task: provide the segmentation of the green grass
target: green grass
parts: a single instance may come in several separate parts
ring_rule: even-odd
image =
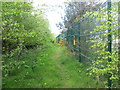
[[[31,62],[35,59],[37,60],[37,62],[36,66],[34,70],[31,69],[31,67],[27,67],[27,68],[23,66],[18,70],[17,70],[18,72],[14,75],[9,76],[3,80],[3,88],[94,88],[98,87],[98,85],[96,85],[96,80],[86,75],[86,68],[79,62],[75,58],[70,52],[69,53],[65,47],[53,46],[49,48],[48,48],[45,50],[41,52],[41,51],[39,48],[35,50],[29,50],[28,53],[23,55],[24,58],[30,66],[34,63]],[[100,85],[99,85],[100,88],[102,86]]]

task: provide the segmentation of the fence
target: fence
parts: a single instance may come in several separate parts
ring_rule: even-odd
[[[85,17],[78,21],[73,24],[70,28],[65,31],[64,30],[61,34],[62,39],[63,37],[64,43],[75,55],[81,62],[86,63],[83,65],[90,66],[94,64],[92,62],[97,60],[99,59],[103,59],[104,61],[105,62],[101,64],[106,64],[108,60],[110,63],[111,59],[112,58],[105,58],[106,56],[106,52],[108,56],[108,51],[110,55],[113,53],[117,56],[113,59],[118,59],[118,55],[116,55],[118,50],[117,46],[118,44],[118,24],[117,26],[118,20],[118,11],[113,9],[117,9],[117,4],[109,2],[104,2],[106,3],[101,4],[96,11],[94,11]],[[111,80],[108,78],[109,85],[107,86],[111,86]],[[95,13],[96,12],[99,16],[101,17],[96,16]],[[102,14],[102,16],[101,16],[98,14]],[[111,14],[112,11],[112,16]],[[99,46],[98,44],[99,42]]]
[[[71,48],[72,51],[77,52],[76,54],[78,54],[78,51],[80,55],[81,54],[79,58],[81,59],[79,60],[86,62],[86,60],[91,61],[91,60],[95,60],[96,59],[91,57],[93,56],[95,57],[92,52],[94,52],[98,50],[98,48],[91,48],[91,46],[95,43],[90,42],[86,42],[92,40],[97,40],[106,42],[106,44],[105,48],[108,48],[107,44],[108,40],[108,36],[110,35],[103,36],[104,33],[108,33],[110,31],[106,29],[107,30],[99,30],[95,32],[94,30],[96,27],[97,26],[101,27],[100,26],[102,23],[102,21],[96,19],[99,17],[91,17],[93,14],[94,13],[90,14],[77,22],[75,22],[73,26],[67,30],[62,32],[61,36],[62,38],[63,36],[64,42],[67,46]],[[101,11],[100,6],[97,10],[97,12],[102,13],[103,13],[102,11],[106,10],[106,12],[105,13],[107,17],[108,14],[106,13],[107,11],[107,7],[108,9],[107,2],[106,2],[101,5],[102,9]],[[113,43],[109,43],[113,46],[111,48],[115,49],[113,50],[117,49],[115,48],[117,44],[117,38],[116,33],[114,33],[110,34],[116,38],[112,39]],[[116,28],[113,28],[112,31],[113,32],[118,30],[117,26]],[[117,16],[118,15],[114,16],[117,20]],[[94,32],[95,33],[92,33],[90,32]],[[105,19],[104,22],[106,22]],[[96,57],[98,56],[97,54]]]

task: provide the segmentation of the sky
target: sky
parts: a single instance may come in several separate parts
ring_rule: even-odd
[[[56,25],[57,23],[62,22],[62,21],[61,17],[64,16],[65,12],[64,14],[64,8],[60,8],[65,6],[64,5],[64,3],[63,5],[64,1],[67,1],[65,0],[32,0],[34,1],[33,6],[38,8],[38,7],[43,4],[45,4],[50,7],[46,9],[49,10],[45,13],[47,18],[49,21],[50,27],[49,27],[51,31],[51,33],[54,33],[56,37],[58,34],[60,34],[60,30],[61,31]],[[39,6],[37,5],[39,4]],[[60,6],[62,7],[59,7]]]
[[[65,15],[64,11],[64,7],[65,8],[63,3],[66,1],[69,1],[67,0],[33,0],[34,4],[33,2],[33,6],[38,8],[39,7],[40,7],[40,5],[45,4],[48,6],[47,10],[49,10],[45,13],[47,17],[47,18],[49,21],[49,23],[50,27],[49,27],[51,31],[51,33],[54,33],[56,37],[59,33],[60,35],[60,31],[61,31],[56,25],[57,23],[62,22],[62,21],[61,17]],[[105,3],[106,0],[97,0],[103,2],[104,1]],[[81,1],[88,1],[90,0],[79,0]],[[57,7],[60,6],[62,7]],[[78,1],[80,1],[78,0],[76,0]],[[113,1],[115,0],[111,0]],[[39,4],[39,6],[37,5]]]

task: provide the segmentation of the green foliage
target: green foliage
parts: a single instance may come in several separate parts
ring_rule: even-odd
[[[14,70],[13,75],[12,75],[8,77],[3,80],[3,88],[87,88],[92,88],[103,87],[102,82],[99,86],[96,84],[96,80],[86,75],[86,68],[73,57],[73,56],[70,52],[69,53],[65,47],[60,47],[53,45],[52,44],[50,48],[45,48],[41,53],[41,48],[33,49],[35,50],[28,50],[22,55],[22,59],[25,61],[20,63],[23,64],[21,68]],[[37,60],[37,64],[32,64],[35,63],[34,60]]]
[[[42,12],[38,12],[38,10],[34,10],[33,6],[32,8],[32,3],[22,2],[2,2],[2,35],[3,45],[2,43],[3,57],[3,76],[7,77],[8,76],[14,71],[16,70],[16,71],[24,65],[27,67],[27,61],[24,60],[24,58],[22,58],[22,55],[28,50],[26,49],[31,49],[36,47],[40,47],[41,49],[47,47],[50,43],[50,39],[51,41],[52,36],[49,29],[49,25],[47,20],[43,18],[44,14]],[[35,65],[34,62],[36,62],[35,60],[31,60],[32,64]]]
[[[101,33],[97,35],[92,38],[90,38],[92,39],[86,42],[92,43],[91,48],[94,52],[93,53],[95,57],[94,57],[95,59],[93,60],[91,65],[89,69],[88,68],[89,72],[88,74],[96,78],[96,79],[98,78],[102,81],[104,81],[105,85],[105,87],[109,87],[107,85],[108,74],[112,74],[111,75],[110,79],[112,80],[112,87],[118,87],[118,83],[117,83],[119,79],[118,76],[118,61],[119,63],[118,59],[119,55],[118,57],[118,50],[116,46],[117,44],[118,43],[114,41],[117,40],[118,40],[118,17],[117,13],[118,13],[117,5],[118,7],[117,3],[112,3],[112,10],[109,12],[113,12],[109,14],[111,17],[110,16],[108,21],[108,14],[106,13],[107,7],[105,8],[101,11],[95,11],[90,17],[92,18],[97,17],[96,20],[97,23],[96,26],[93,31],[89,32],[92,34],[97,33],[95,32],[99,33],[97,32]],[[109,43],[108,39],[108,35],[112,35],[112,52],[111,54],[108,50],[108,43]],[[83,16],[86,16],[89,14],[87,12],[86,15]],[[111,29],[111,30],[109,33],[108,30]],[[111,61],[108,61],[108,59],[111,59]],[[93,59],[93,57],[90,58]],[[99,79],[98,82],[100,82]],[[111,23],[111,27],[110,25]],[[112,21],[109,21],[110,20]]]
[[[50,36],[50,32],[48,28],[48,23],[44,18],[43,20],[43,16],[42,12],[39,16],[39,14],[36,14],[32,15],[32,12],[36,12],[32,10],[32,7],[30,3],[11,2],[4,2],[2,6],[3,10],[2,11],[2,19],[3,35],[3,51],[8,51],[8,52],[12,50],[13,49],[18,48],[16,47],[20,44],[24,45],[22,46],[29,45],[29,46],[32,45],[32,46],[35,45],[44,44],[44,42],[48,41],[48,40],[47,36],[48,37]]]

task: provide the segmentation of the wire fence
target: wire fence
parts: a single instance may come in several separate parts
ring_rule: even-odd
[[[106,65],[114,59],[113,61],[115,61],[112,63],[116,63],[118,62],[119,54],[118,55],[119,49],[118,50],[119,45],[118,43],[119,39],[119,35],[118,32],[119,28],[118,21],[118,4],[109,2],[105,2],[101,4],[96,11],[92,11],[93,12],[84,17],[76,22],[72,21],[74,22],[67,30],[63,30],[61,34],[55,39],[57,39],[57,43],[61,43],[68,47],[73,53],[80,62],[84,63],[84,65],[88,67],[93,66],[93,62],[100,60],[104,61],[104,63],[98,64],[98,66],[103,65],[106,67]],[[111,83],[110,76],[108,79],[108,86],[111,87]],[[110,56],[112,55],[115,57],[111,59]],[[117,72],[118,68],[116,68],[114,72]],[[98,15],[96,17],[95,12],[97,12]],[[110,55],[107,57],[105,56]],[[101,66],[100,68],[102,68]]]
[[[89,17],[94,14],[94,10],[92,13],[93,14],[90,14],[77,22],[74,23],[73,26],[66,31],[63,31],[61,35],[64,39],[64,43],[75,53],[76,57],[78,57],[80,61],[87,62],[91,61],[96,60],[96,57],[100,56],[94,53],[95,52],[100,48],[94,48],[90,47],[96,42],[89,42],[87,41],[93,40],[97,40],[101,41],[106,42],[106,46],[103,48],[108,48],[107,44],[108,42],[108,38],[107,34],[105,37],[103,34],[108,33],[108,30],[101,30],[95,31],[93,30],[97,27],[95,26],[100,26],[102,24],[100,20],[98,22],[97,18],[99,17]],[[100,14],[101,13],[105,12],[105,13],[107,17],[107,2],[104,3],[100,5],[101,7],[102,8],[101,10],[99,6],[97,10]],[[113,50],[115,49],[116,51],[117,47],[116,49],[117,41],[117,36],[115,34],[117,33],[112,33],[112,36],[116,37],[115,38],[111,40],[114,42],[110,44],[112,44],[112,48]],[[112,32],[116,32],[118,29],[118,27],[111,29]],[[114,8],[114,4],[112,7]],[[93,32],[95,33],[90,33]],[[106,22],[105,20],[104,22]],[[106,12],[105,11],[106,9]]]

